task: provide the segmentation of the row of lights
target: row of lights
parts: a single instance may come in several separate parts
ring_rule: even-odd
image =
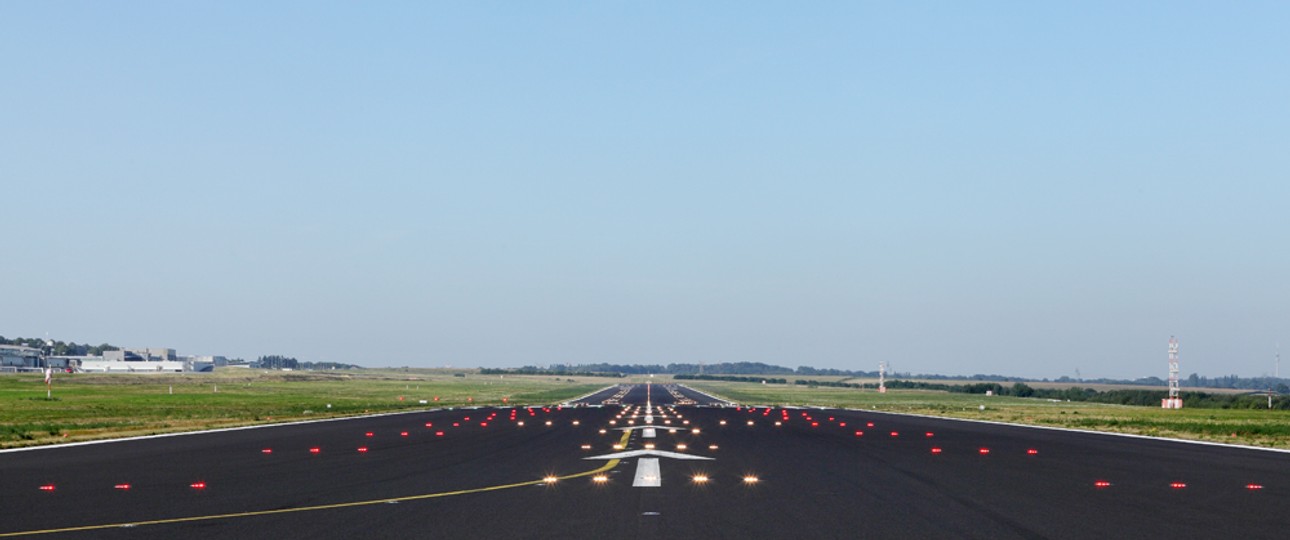
[[[134,486],[128,483],[113,484],[113,489],[120,491],[130,491]],[[196,490],[202,490],[206,489],[207,485],[205,481],[200,481],[189,484],[189,488]],[[51,492],[56,491],[56,484],[45,484],[38,487],[40,491]]]
[[[1094,487],[1100,489],[1108,488],[1114,486],[1111,482],[1104,480],[1098,480],[1094,482]],[[1264,489],[1263,484],[1250,483],[1243,486],[1246,490],[1255,491]],[[1168,486],[1172,489],[1184,489],[1189,486],[1184,482],[1171,482]]]
[[[699,473],[691,476],[691,481],[696,484],[706,484],[712,481],[711,477],[703,473]],[[742,484],[750,485],[760,483],[760,479],[757,475],[748,474],[741,477]],[[608,483],[609,479],[608,475],[604,474],[596,474],[591,479],[594,484],[604,484]],[[547,484],[554,484],[558,482],[559,478],[555,476],[547,476],[542,481]]]

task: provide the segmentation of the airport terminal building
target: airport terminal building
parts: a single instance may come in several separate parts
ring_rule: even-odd
[[[0,345],[0,373],[38,372],[47,367],[60,371],[102,373],[159,373],[212,372],[215,367],[228,365],[227,359],[222,356],[177,356],[174,349],[158,348],[125,349],[113,351],[104,351],[102,356],[47,356],[40,349],[13,345]]]
[[[35,348],[13,345],[0,345],[0,372],[16,372],[39,371],[44,368],[42,351]]]

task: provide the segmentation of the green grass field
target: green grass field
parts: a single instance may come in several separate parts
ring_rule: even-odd
[[[1196,409],[1166,410],[1157,408],[1090,403],[1056,402],[1047,400],[912,390],[891,390],[884,394],[871,390],[791,385],[767,385],[711,381],[681,381],[690,386],[745,404],[842,407],[1071,428],[1219,442],[1267,447],[1290,448],[1290,411],[1235,409]]]
[[[618,381],[614,379],[531,376],[489,376],[440,370],[398,369],[312,372],[222,371],[212,374],[93,374],[55,375],[52,400],[47,400],[42,375],[0,375],[0,448],[191,430],[401,410],[503,404],[547,404],[575,397]]]

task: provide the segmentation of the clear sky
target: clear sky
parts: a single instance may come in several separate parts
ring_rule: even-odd
[[[0,268],[0,333],[241,357],[274,354],[375,366],[513,366],[570,362],[650,363],[747,361],[870,370],[886,360],[898,371],[1084,378],[1167,376],[1167,338],[1180,337],[1183,374],[1272,374],[1276,342],[1290,343],[1290,3],[1278,2],[175,2],[0,2],[0,190],[5,263]]]

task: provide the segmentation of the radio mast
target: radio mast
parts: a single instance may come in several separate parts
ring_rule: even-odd
[[[1182,401],[1179,395],[1180,390],[1179,385],[1179,361],[1178,357],[1179,345],[1178,341],[1175,337],[1171,336],[1169,343],[1169,397],[1162,401],[1162,408],[1169,409],[1181,409],[1183,406]]]

